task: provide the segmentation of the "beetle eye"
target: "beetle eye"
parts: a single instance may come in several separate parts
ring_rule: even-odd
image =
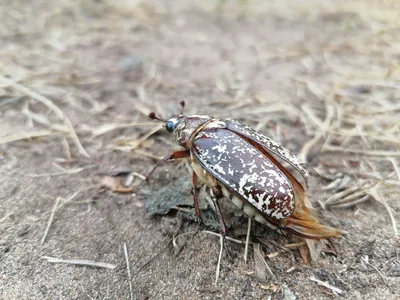
[[[176,129],[179,124],[180,124],[181,120],[178,120],[174,119],[172,120],[168,120],[166,124],[166,130],[170,133],[171,133]]]
[[[171,121],[167,121],[166,126],[166,130],[170,133],[172,133],[174,128],[174,123]]]

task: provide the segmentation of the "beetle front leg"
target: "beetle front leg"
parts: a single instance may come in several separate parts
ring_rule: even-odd
[[[201,214],[199,206],[198,195],[199,191],[198,184],[198,177],[196,173],[194,171],[192,177],[192,182],[193,186],[192,189],[193,199],[194,203],[195,213],[197,217],[200,217]]]
[[[149,182],[149,179],[152,174],[159,166],[168,161],[172,160],[185,158],[190,157],[190,151],[188,150],[180,150],[182,151],[177,151],[165,157],[156,164],[155,166],[149,173],[146,177],[146,182]]]
[[[219,219],[220,224],[221,228],[221,234],[225,237],[227,232],[226,225],[222,214],[218,203],[218,199],[221,198],[222,194],[221,190],[216,186],[215,187],[211,187],[210,190],[211,199],[214,205],[215,210]]]

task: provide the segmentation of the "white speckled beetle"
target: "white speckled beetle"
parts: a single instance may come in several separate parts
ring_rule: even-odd
[[[304,187],[307,181],[308,173],[304,165],[286,149],[271,139],[255,131],[246,125],[231,119],[217,119],[211,116],[203,115],[183,116],[184,101],[181,101],[182,110],[180,114],[167,120],[160,119],[154,113],[150,113],[148,117],[164,122],[168,132],[172,133],[177,142],[184,150],[177,151],[167,156],[158,163],[149,175],[162,163],[171,160],[190,157],[193,170],[193,186],[194,206],[198,217],[200,213],[198,205],[198,178],[208,186],[217,213],[220,219],[223,233],[227,232],[218,204],[218,198],[225,196],[246,213],[250,217],[273,228],[279,228],[305,238],[318,239],[341,236],[341,231],[319,223],[306,204],[306,196]],[[282,162],[287,163],[291,168],[285,167]],[[299,177],[303,179],[305,183],[301,183]]]

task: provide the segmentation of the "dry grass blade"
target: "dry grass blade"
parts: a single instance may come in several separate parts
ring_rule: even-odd
[[[62,203],[58,205],[58,209],[59,209],[69,203],[74,199],[81,193],[84,191],[87,191],[93,188],[97,187],[97,185],[91,185],[93,186],[86,187],[75,192],[72,195],[65,199],[64,198],[62,199],[63,201]]]
[[[271,105],[266,107],[251,109],[244,109],[237,111],[232,111],[229,115],[230,118],[242,118],[242,119],[246,116],[253,114],[256,115],[272,113],[281,112],[285,110],[284,106],[282,105]]]
[[[395,159],[393,158],[390,159],[390,160],[397,175],[399,182],[400,180],[400,169]]]
[[[389,157],[400,156],[400,151],[393,151],[373,150],[369,150],[355,149],[340,147],[338,146],[326,145],[320,150],[323,152],[336,152],[349,153],[365,155],[370,156],[376,156]]]
[[[133,291],[131,275],[129,260],[129,257],[127,247],[125,242],[123,245],[123,246],[125,258],[127,269],[129,283],[130,295],[130,299],[132,300],[134,299],[133,295]]]
[[[257,244],[254,245],[254,256],[256,267],[256,276],[258,273],[259,277],[257,277],[261,280],[265,280],[264,271],[261,270],[264,269],[268,271],[271,276],[275,279],[276,279],[276,277],[267,263],[261,250],[261,245],[257,243]],[[261,263],[263,267],[261,269]]]
[[[321,132],[317,132],[313,138],[306,143],[304,145],[302,149],[298,155],[299,160],[305,163],[308,163],[308,155],[311,149],[313,149],[322,138],[323,137],[323,133],[320,131]]]
[[[47,226],[42,238],[41,243],[42,244],[44,244],[45,241],[51,226],[53,219],[59,203],[61,199],[61,197],[57,197],[57,198],[54,205],[53,209],[49,218]]]
[[[8,218],[14,214],[14,212],[9,212],[11,213],[7,213],[2,217],[0,219],[0,224]]]
[[[244,244],[246,243],[240,240],[238,240],[228,236],[225,236],[225,239],[229,241],[231,241],[238,244]],[[202,231],[201,232],[212,235],[220,237],[222,235],[220,234],[215,232],[204,230]],[[248,242],[251,244],[252,244],[252,242]],[[190,212],[192,212],[191,210]]]
[[[169,244],[173,242],[173,238],[172,237],[160,250],[160,251],[154,254],[142,265],[137,269],[138,271],[142,270],[146,267],[158,256],[169,246]]]
[[[302,109],[313,123],[318,127],[322,129],[324,127],[323,124],[322,120],[319,119],[311,108],[310,106],[305,104],[306,105],[302,105]]]
[[[344,294],[344,291],[334,286],[333,286],[326,282],[321,281],[314,277],[312,277],[308,278],[312,281],[316,282],[317,284],[327,288],[329,289],[337,296]]]
[[[159,161],[160,160],[164,157],[161,156],[158,156],[148,152],[139,150],[140,149],[136,149],[134,152],[135,154],[146,157]]]
[[[48,177],[59,176],[75,174],[79,173],[83,171],[91,169],[97,167],[97,165],[93,165],[93,166],[78,168],[67,170],[59,172],[52,173],[36,174],[26,174],[25,176],[37,178],[40,177]]]
[[[349,197],[342,199],[341,203],[338,203],[329,205],[330,207],[335,208],[347,208],[355,206],[355,205],[363,203],[369,200],[370,198],[370,196],[369,195],[364,193],[365,192],[361,192],[355,194],[350,197]]]
[[[54,112],[58,117],[62,119],[69,130],[70,135],[74,141],[80,153],[86,157],[90,157],[90,156],[83,147],[77,135],[71,122],[61,109],[56,106],[51,100],[28,88],[18,83],[11,80],[0,75],[0,81],[9,86],[13,87],[17,90],[31,97],[46,106]]]
[[[100,268],[114,269],[118,266],[114,264],[113,264],[98,262],[93,261],[89,260],[67,260],[61,259],[45,256],[41,257],[46,260],[50,263],[59,263],[76,265],[81,266],[86,266]]]
[[[308,155],[309,153],[327,133],[330,125],[335,115],[335,110],[333,105],[328,102],[331,97],[329,97],[325,102],[325,106],[326,116],[323,122],[306,106],[301,107],[306,113],[307,111],[310,118],[320,129],[315,133],[314,138],[307,142],[303,147],[298,156],[300,160],[307,164],[308,160]],[[328,139],[327,137],[325,144]]]
[[[252,219],[250,218],[248,218],[248,225],[246,237],[246,241],[244,255],[244,259],[245,263],[247,263],[248,255],[248,251],[250,236],[252,223]]]
[[[286,247],[290,249],[291,248],[296,248],[304,246],[304,242],[296,242],[298,243],[293,243],[284,245],[284,247]]]
[[[162,124],[157,124],[157,125],[152,128],[154,129],[152,129],[144,135],[144,136],[137,140],[128,139],[121,141],[120,139],[119,144],[123,144],[130,152],[136,149],[137,148],[151,136],[156,133],[165,126]],[[116,147],[115,149],[121,149],[120,147]]]
[[[379,274],[383,281],[386,286],[387,284],[387,280],[383,274],[374,266],[369,263],[368,259],[366,259],[363,257],[361,257],[362,261],[366,264],[370,266]]]
[[[117,123],[105,124],[101,125],[101,126],[91,130],[92,136],[94,138],[112,131],[119,129],[134,127],[154,126],[154,122],[143,122],[137,123],[139,122],[134,122],[132,123],[115,124]]]
[[[57,135],[64,136],[65,136],[65,132],[56,131],[52,130],[39,130],[37,131],[29,132],[25,132],[9,136],[6,136],[0,139],[0,144],[4,144],[23,140],[35,138],[53,136]]]
[[[220,271],[222,256],[224,245],[224,238],[221,234],[220,236],[220,249],[218,259],[216,270],[215,279],[215,286],[218,282],[218,280],[220,275]]]
[[[16,101],[18,101],[24,98],[24,96],[18,96],[16,97],[10,97],[7,99],[2,99],[2,101],[0,103],[0,107]]]
[[[320,259],[321,249],[321,245],[323,242],[323,240],[318,241],[318,240],[305,239],[306,245],[307,243],[307,248],[303,247],[299,247],[299,250],[300,254],[304,254],[306,258],[306,254],[305,250],[303,253],[303,249],[308,249],[312,261],[317,261]]]
[[[261,282],[267,281],[266,280],[268,276],[267,274],[268,270],[265,264],[264,263],[263,253],[262,253],[260,248],[260,244],[255,244],[253,248],[254,252],[254,259],[255,277]]]
[[[330,197],[325,201],[324,202],[320,202],[322,207],[325,209],[328,207],[331,207],[339,205],[348,204],[358,200],[366,195],[366,192],[368,188],[372,188],[376,183],[371,183],[371,182],[367,180],[363,180],[356,184],[341,192],[335,194]]]
[[[389,215],[391,221],[395,236],[399,236],[398,235],[397,223],[392,211],[392,210],[387,202],[386,198],[381,195],[380,190],[382,184],[380,183],[378,183],[375,187],[369,190],[368,193],[377,201],[383,205],[386,209]],[[398,200],[400,200],[400,199],[397,193]]]

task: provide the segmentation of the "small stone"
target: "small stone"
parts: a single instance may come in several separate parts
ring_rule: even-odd
[[[17,231],[17,235],[20,237],[28,233],[30,229],[30,225],[28,224],[25,225],[20,229]]]
[[[29,258],[27,257],[23,257],[25,258],[22,258],[20,262],[21,262],[22,265],[28,265],[29,263]]]

